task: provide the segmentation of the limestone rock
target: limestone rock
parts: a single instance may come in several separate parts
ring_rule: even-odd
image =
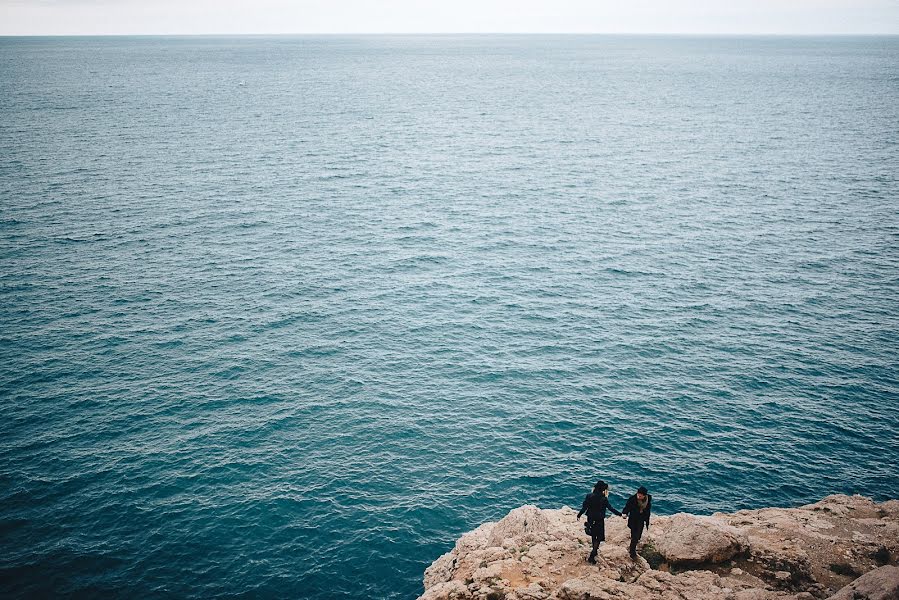
[[[890,500],[883,503],[879,507],[884,517],[890,516],[895,517],[899,516],[899,500]]]
[[[893,566],[884,566],[864,574],[832,596],[828,600],[899,600],[899,567]]]
[[[439,583],[451,581],[455,570],[456,562],[455,554],[451,552],[443,555],[436,560],[425,570],[424,579],[424,587],[428,588]]]
[[[696,565],[706,563],[720,563],[748,550],[748,540],[740,531],[712,517],[699,517],[683,513],[679,513],[671,517],[662,535],[653,538],[656,549],[671,563],[677,565]]]
[[[586,577],[572,579],[564,581],[557,594],[558,600],[609,600],[613,598],[621,598],[631,600],[649,600],[650,596],[646,590],[640,587],[624,584],[595,574]]]
[[[430,587],[426,590],[425,594],[420,597],[420,600],[469,600],[471,595],[467,587],[461,582],[456,580],[438,583]]]
[[[534,582],[525,587],[516,590],[516,594],[519,600],[546,600],[549,596],[548,592],[538,583]]]
[[[653,517],[651,535],[647,533],[638,548],[643,555],[634,560],[628,556],[629,531],[621,518],[608,517],[606,524],[606,543],[602,546],[595,565],[585,562],[591,543],[573,509],[543,510],[531,505],[515,509],[497,523],[486,523],[459,538],[452,550],[436,559],[425,571],[423,600],[822,600],[833,595],[834,600],[899,600],[899,567],[893,566],[899,558],[899,502],[891,501],[878,504],[859,496],[835,495],[799,508],[768,508],[702,517],[684,514]]]
[[[487,543],[492,546],[502,546],[505,539],[520,538],[529,534],[542,534],[547,532],[549,528],[549,521],[540,509],[532,505],[526,505],[515,509],[493,526]]]

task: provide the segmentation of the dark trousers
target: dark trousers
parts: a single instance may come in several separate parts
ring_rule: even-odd
[[[637,544],[641,537],[644,527],[644,523],[640,522],[638,525],[631,527],[631,540],[629,550],[630,554],[633,555],[636,553],[636,548]]]
[[[592,521],[591,528],[592,555],[596,555],[601,542],[605,541],[604,520]]]

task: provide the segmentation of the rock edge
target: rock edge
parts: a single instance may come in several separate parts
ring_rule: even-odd
[[[607,519],[606,536],[596,566],[585,562],[591,544],[572,508],[541,509],[531,504],[514,509],[499,521],[484,524],[458,539],[453,549],[436,560],[425,570],[423,600],[817,600],[899,600],[899,499],[878,503],[861,496],[831,495],[818,502],[796,508],[771,508],[698,516],[681,513],[671,516],[655,516],[638,549],[639,557],[632,561],[627,552],[629,533],[623,520],[612,516]]]

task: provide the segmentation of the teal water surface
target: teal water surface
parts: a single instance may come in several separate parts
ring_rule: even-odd
[[[899,38],[739,38],[540,36],[367,37],[0,38],[0,592],[4,597],[205,598],[411,598],[420,593],[422,571],[464,532],[521,504],[576,505],[599,476],[610,482],[616,507],[640,483],[650,488],[660,513],[802,504],[836,492],[899,498],[899,211]]]

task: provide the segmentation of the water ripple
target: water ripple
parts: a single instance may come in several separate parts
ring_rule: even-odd
[[[662,513],[799,504],[836,491],[899,498],[899,355],[897,177],[897,41],[877,38],[714,39],[459,37],[84,39],[0,40],[0,354],[0,551],[2,596],[408,598],[420,592],[422,570],[463,532],[520,504],[575,505],[598,476],[610,481],[616,507],[638,483],[649,486]]]

